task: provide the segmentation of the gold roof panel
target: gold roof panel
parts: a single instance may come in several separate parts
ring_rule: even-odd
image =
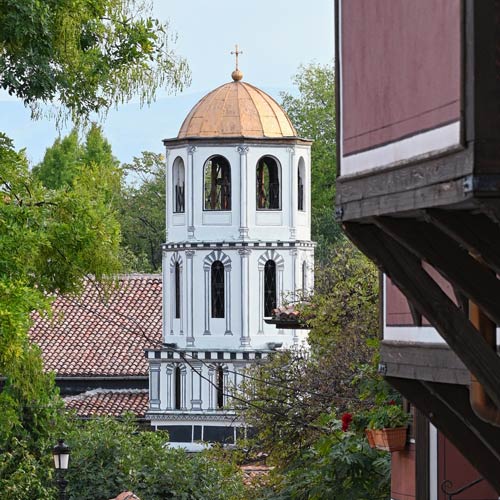
[[[178,139],[198,137],[235,137],[266,138],[297,137],[297,133],[285,111],[280,107],[276,101],[263,91],[245,82],[236,80],[218,87],[200,100],[188,114],[181,127],[178,135]]]

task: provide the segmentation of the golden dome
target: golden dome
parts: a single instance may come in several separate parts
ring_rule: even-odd
[[[179,139],[187,138],[230,137],[265,138],[297,137],[297,133],[287,115],[274,99],[264,92],[249,84],[236,79],[232,82],[227,83],[215,89],[200,100],[192,109],[182,124],[178,135]]]

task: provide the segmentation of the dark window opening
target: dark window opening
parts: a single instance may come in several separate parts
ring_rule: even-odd
[[[175,188],[175,212],[178,213],[184,213],[185,209],[184,194],[184,185],[176,185]]]
[[[276,293],[276,263],[272,260],[268,260],[265,265],[264,270],[264,316],[268,317],[272,316],[272,311],[276,308],[277,304]]]
[[[229,162],[224,158],[220,156],[216,156],[207,161],[205,168],[204,189],[205,194],[204,205],[204,210],[215,210],[224,211],[231,210],[231,175]]]
[[[175,265],[175,318],[180,318],[180,284],[180,266],[179,262],[176,262]]]
[[[217,369],[216,374],[217,399],[217,408],[221,410],[224,406],[224,371],[223,369],[220,365]]]
[[[175,398],[174,407],[177,411],[181,409],[181,368],[176,366],[175,371]]]
[[[256,185],[257,201],[257,209],[280,209],[280,189],[279,168],[277,163],[272,157],[265,157],[258,161],[256,173],[257,173]]]
[[[224,267],[221,261],[214,261],[211,267],[211,292],[212,296],[211,300],[212,312],[212,318],[224,318],[224,271]]]
[[[304,187],[303,178],[301,174],[301,170],[299,166],[298,171],[298,210],[300,211],[304,211]]]
[[[174,164],[173,173],[174,195],[174,213],[184,213],[185,209],[185,176],[184,163],[179,157]]]

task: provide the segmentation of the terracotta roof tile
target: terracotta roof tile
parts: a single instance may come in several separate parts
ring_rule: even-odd
[[[41,348],[45,369],[56,372],[58,376],[146,376],[148,371],[144,350],[160,345],[162,338],[162,284],[160,275],[130,275],[119,278],[115,287],[107,294],[102,287],[88,280],[83,293],[80,297],[58,296],[53,304],[54,318],[50,319],[34,314],[34,324],[30,331],[30,339]]]
[[[67,409],[75,410],[78,416],[83,418],[85,417],[102,416],[119,417],[128,412],[134,413],[139,419],[144,417],[149,405],[148,390],[108,390],[98,389],[75,396],[63,398]]]

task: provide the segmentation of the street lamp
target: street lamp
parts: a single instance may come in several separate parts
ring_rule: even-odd
[[[64,477],[64,473],[68,469],[70,453],[70,448],[64,443],[63,439],[59,439],[57,445],[53,447],[53,452],[54,466],[56,470],[57,483],[59,488],[59,500],[67,500],[66,492],[66,488],[68,483]]]

